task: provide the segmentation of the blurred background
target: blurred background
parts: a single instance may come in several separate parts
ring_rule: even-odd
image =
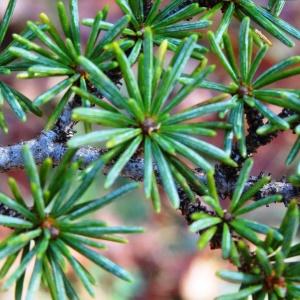
[[[96,299],[115,300],[212,300],[215,296],[237,290],[237,286],[223,282],[215,277],[215,271],[224,268],[231,268],[220,257],[220,252],[207,250],[200,253],[196,249],[197,236],[188,232],[187,226],[179,212],[172,210],[166,200],[161,214],[154,214],[150,204],[144,198],[142,191],[138,191],[127,196],[97,214],[97,218],[107,221],[110,225],[141,225],[147,230],[144,234],[128,237],[129,245],[122,245],[108,244],[109,248],[105,254],[112,259],[132,272],[136,280],[130,284],[114,278],[87,261],[82,262],[89,268],[97,280]],[[275,139],[271,145],[261,148],[255,157],[255,167],[252,174],[259,174],[262,170],[266,173],[270,172],[277,179],[293,171],[294,165],[288,168],[283,164],[289,149],[295,139],[293,134],[282,133]],[[19,0],[7,40],[9,43],[10,35],[15,32],[19,33],[24,27],[27,20],[37,20],[40,12],[45,12],[55,20],[55,0]],[[45,120],[29,115],[28,123],[22,124],[5,108],[10,130],[8,135],[0,134],[0,145],[6,145],[33,138],[39,134],[43,128]],[[32,99],[55,83],[55,79],[17,80],[12,76],[4,79]],[[110,7],[110,21],[114,22],[121,14],[114,0],[79,0],[81,18],[94,17],[97,11],[107,3]],[[262,68],[266,68],[279,60],[289,56],[299,54],[299,41],[294,49],[289,49],[279,42],[273,39],[273,46],[264,62]],[[255,214],[255,219],[275,225],[281,220],[284,210],[283,206],[279,205],[275,207],[264,208]],[[300,28],[300,1],[289,1],[281,17]],[[22,170],[15,170],[5,174],[0,174],[0,191],[7,192],[6,183],[8,176],[14,176],[23,188],[24,193],[28,193],[26,179]],[[198,89],[191,94],[184,105],[196,104],[210,97],[210,92]],[[104,194],[103,177],[96,180],[95,184],[89,190],[85,198],[90,198]],[[227,82],[228,79],[219,67],[211,78],[217,82]],[[280,83],[281,87],[288,87],[299,88],[300,77]],[[13,291],[0,292],[0,300],[13,300]],[[230,29],[234,40],[238,36],[239,24],[234,22]],[[0,0],[0,16],[2,16],[7,3],[7,0]],[[36,299],[50,299],[45,291],[41,290]],[[82,299],[91,299],[83,290],[78,284],[78,288]],[[53,106],[49,105],[44,110],[46,115],[51,113]],[[6,236],[8,229],[1,228],[0,237]],[[76,285],[77,280],[70,269],[68,273]],[[209,56],[210,62],[219,65],[214,56]],[[214,142],[218,145],[223,144],[221,135]],[[127,181],[120,178],[120,184]],[[83,35],[87,31],[83,28]],[[191,61],[191,68],[195,62]],[[258,1],[262,3],[267,1]]]

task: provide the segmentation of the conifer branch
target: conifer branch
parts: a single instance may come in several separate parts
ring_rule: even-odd
[[[24,141],[13,145],[5,146],[0,147],[0,172],[6,172],[13,169],[19,168],[23,168],[24,164],[22,156],[22,148],[25,144],[29,146],[31,150],[36,163],[41,164],[48,156],[52,159],[55,165],[59,164],[67,149],[66,145],[63,141],[66,137],[66,131],[60,126],[50,131],[44,131],[36,138],[28,141]],[[290,200],[292,198],[300,196],[300,190],[283,179],[278,181],[273,181],[265,186],[261,191],[259,196],[267,196],[275,194],[281,194],[286,201]],[[132,157],[122,171],[122,176],[137,181],[142,181],[143,179],[144,162],[142,158],[136,157]],[[73,160],[81,160],[85,166],[99,158],[108,150],[102,148],[90,147],[79,148]],[[224,176],[219,172],[217,172],[216,183],[220,197],[224,198],[232,194],[237,180],[229,180],[228,176]],[[195,169],[195,173],[201,182],[205,182],[205,176],[199,169]],[[261,177],[259,176],[252,176],[246,186],[248,188]],[[65,123],[60,119],[57,123],[64,124],[65,128],[70,128],[70,123]],[[105,169],[107,172],[110,168],[109,164]],[[68,112],[63,112],[65,119]],[[182,200],[184,201],[184,195],[181,193]]]

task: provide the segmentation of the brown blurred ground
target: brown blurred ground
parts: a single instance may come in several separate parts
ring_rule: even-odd
[[[217,269],[229,267],[220,258],[220,253],[207,250],[199,254],[196,249],[196,237],[188,232],[184,222],[178,213],[171,209],[167,204],[160,215],[154,215],[149,204],[145,200],[141,191],[121,200],[116,204],[100,212],[98,217],[112,224],[143,225],[146,229],[146,234],[128,237],[130,242],[127,246],[119,245],[111,245],[107,255],[131,271],[136,278],[136,282],[129,284],[114,279],[91,264],[90,269],[97,279],[98,283],[96,290],[97,300],[169,300],[173,299],[192,300],[211,300],[217,295],[228,292],[237,288],[217,279],[214,274]],[[276,179],[287,173],[284,162],[288,149],[294,140],[294,135],[281,134],[278,138],[270,145],[259,150],[255,162],[255,175],[261,171],[271,172]],[[40,12],[44,11],[51,16],[55,16],[55,0],[19,0],[10,33],[21,31],[27,19],[37,20]],[[7,137],[0,133],[0,144],[5,145],[36,136],[41,130],[45,121],[31,116],[26,124],[21,124],[7,111],[7,116],[10,126],[10,132]],[[107,0],[80,0],[80,12],[82,17],[93,17],[98,9],[102,8],[106,3],[111,6],[110,20],[115,20],[121,14],[114,2]],[[12,84],[32,99],[48,87],[56,80],[16,81],[13,77],[9,79]],[[294,49],[288,49],[280,43],[275,41],[263,68],[265,68],[279,60],[293,54],[299,54],[299,41]],[[279,223],[282,213],[282,207],[264,209],[255,214],[255,218],[273,224]],[[283,15],[285,19],[300,27],[300,8],[299,1],[289,1]],[[211,96],[208,92],[197,90],[188,98],[188,104],[199,102]],[[99,179],[89,191],[90,198],[103,192],[102,179]],[[18,178],[26,191],[26,182],[22,171],[16,170],[8,174]],[[228,81],[222,72],[216,72],[212,78],[219,82]],[[0,191],[6,191],[6,184],[7,174],[0,176]],[[0,293],[0,300],[13,300],[13,292]],[[285,86],[298,88],[300,80],[285,81]],[[42,291],[36,299],[49,299],[46,292]],[[1,0],[0,5],[0,14],[4,10],[7,1]],[[81,299],[90,299],[86,293],[82,290]],[[232,32],[236,38],[238,26],[233,26]],[[217,63],[214,57],[210,57],[212,63]],[[221,144],[220,137],[215,143]],[[8,232],[3,228],[1,234]],[[47,112],[51,113],[50,105]],[[69,275],[73,278],[71,269]],[[287,170],[292,171],[293,166]]]

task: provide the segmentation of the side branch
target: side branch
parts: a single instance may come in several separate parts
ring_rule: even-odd
[[[28,141],[24,141],[14,145],[0,147],[0,172],[6,172],[12,169],[23,168],[24,164],[22,154],[22,149],[25,144],[29,145],[29,146],[37,164],[41,164],[46,158],[50,157],[53,161],[54,165],[58,165],[67,149],[66,143],[61,142],[62,137],[52,130],[50,131],[44,131],[36,138]],[[79,148],[73,160],[81,160],[84,166],[85,166],[100,158],[102,154],[107,151],[104,149],[92,147]],[[130,161],[124,169],[122,175],[125,177],[130,178],[136,181],[142,181],[144,164],[142,159],[136,158]],[[108,165],[106,169],[110,169]]]
[[[28,144],[30,148],[37,164],[41,164],[46,158],[50,157],[56,165],[60,162],[67,149],[66,142],[73,136],[74,132],[73,128],[75,124],[71,117],[73,109],[81,105],[81,100],[76,97],[68,103],[52,130],[48,131],[44,131],[36,138],[28,141],[24,141],[14,145],[0,147],[0,172],[5,172],[9,170],[24,167],[22,152],[23,145]],[[280,181],[273,181],[265,186],[257,195],[256,200],[274,194],[282,194],[285,205],[291,198],[300,197],[300,189],[282,180]],[[216,182],[220,197],[224,198],[232,194],[236,183],[235,176],[220,176],[223,175],[228,175],[228,172],[222,173],[216,165]],[[144,163],[143,158],[133,157],[122,171],[122,176],[129,178],[135,181],[143,181]],[[91,147],[79,148],[73,160],[81,160],[84,166],[100,158],[102,154],[106,152],[106,149]],[[208,209],[201,203],[201,194],[198,198],[197,203],[192,203],[187,199],[183,193],[180,193],[181,197],[181,205],[180,210],[189,223],[191,214],[197,211],[202,211]],[[195,169],[195,173],[201,181],[206,182],[205,176],[199,169]],[[261,177],[252,176],[246,186],[247,189]],[[0,214],[8,215],[12,213],[6,211],[5,206],[3,212],[0,206]],[[110,168],[109,164],[103,172],[107,172]],[[238,173],[238,170],[233,171]]]
[[[0,172],[5,172],[12,169],[19,168],[23,168],[22,148],[24,144],[28,144],[30,147],[37,164],[41,164],[45,159],[49,157],[53,160],[54,164],[58,164],[62,158],[67,149],[66,144],[58,140],[58,136],[55,131],[51,130],[52,131],[42,132],[38,138],[16,144],[10,146],[0,147]],[[281,194],[284,198],[285,202],[295,197],[300,197],[300,189],[285,181],[284,179],[280,181],[273,181],[264,187],[257,196],[257,199],[263,197],[275,194]],[[122,176],[137,181],[142,181],[144,168],[144,163],[142,158],[135,157],[131,159],[123,170]],[[81,160],[85,166],[99,158],[107,150],[93,147],[78,148],[78,150],[74,158],[76,160]],[[235,187],[235,181],[228,181],[223,178],[215,177],[219,192],[223,195],[230,195]],[[246,186],[249,187],[261,177],[252,176]],[[197,169],[196,173],[200,181],[205,181],[205,176]],[[110,166],[108,165],[105,171],[109,170]]]

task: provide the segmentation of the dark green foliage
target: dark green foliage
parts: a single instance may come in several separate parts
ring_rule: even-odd
[[[130,16],[130,22],[128,28],[122,32],[125,39],[131,40],[135,40],[135,47],[130,51],[129,60],[132,65],[135,62],[143,46],[143,42],[145,35],[145,28],[147,27],[151,28],[154,44],[159,45],[165,40],[168,40],[168,49],[175,51],[178,47],[182,39],[196,33],[200,37],[198,30],[207,28],[212,22],[206,19],[193,21],[190,19],[205,11],[205,8],[201,7],[195,3],[189,5],[179,6],[185,1],[179,0],[170,0],[168,4],[162,8],[161,0],[154,0],[151,9],[147,9],[147,5],[141,0],[115,0],[124,13]],[[193,57],[202,59],[204,54],[209,50],[199,44],[195,44],[193,53]],[[113,26],[113,24],[105,22],[101,23],[102,28],[107,30]],[[85,19],[82,23],[88,26],[92,26],[94,19]]]
[[[227,30],[234,16],[241,20],[247,15],[254,22],[260,26],[273,36],[289,47],[291,47],[295,45],[293,41],[285,35],[287,34],[297,39],[300,39],[300,31],[279,17],[284,5],[284,1],[279,0],[269,1],[269,5],[268,9],[257,4],[252,0],[239,0],[235,1],[221,0],[216,5],[211,8],[213,9],[207,13],[209,17],[213,16],[221,8],[224,14],[216,34],[217,40],[220,41],[223,35]],[[261,32],[254,28],[256,39],[261,36]]]
[[[250,20],[247,16],[241,23],[239,39],[239,60],[237,61],[229,35],[226,32],[223,37],[224,50],[222,50],[216,35],[211,30],[208,34],[212,50],[218,57],[221,63],[233,82],[227,86],[207,81],[200,83],[201,87],[207,88],[231,95],[231,100],[237,104],[227,113],[227,119],[228,123],[232,124],[232,130],[227,131],[224,143],[226,152],[230,153],[233,145],[233,136],[237,139],[240,152],[244,158],[247,154],[245,139],[245,116],[245,106],[256,109],[270,122],[267,128],[262,127],[258,129],[257,133],[261,135],[269,132],[269,126],[276,127],[277,130],[286,130],[290,128],[289,122],[283,118],[281,118],[268,107],[269,103],[280,107],[290,109],[299,112],[300,103],[299,96],[299,90],[267,88],[267,86],[286,78],[300,74],[299,62],[300,64],[300,56],[294,56],[279,62],[262,73],[263,74],[256,75],[262,61],[268,50],[269,46],[261,42],[255,56],[254,53],[255,44],[253,40],[253,34],[250,30]],[[188,78],[185,83],[190,84],[190,80]]]
[[[165,4],[160,0],[115,0],[124,15],[114,23],[108,21],[108,7],[104,7],[92,18],[80,20],[77,0],[55,1],[60,25],[56,25],[45,13],[40,14],[40,22],[29,22],[22,33],[13,35],[14,41],[0,53],[0,75],[7,75],[18,70],[17,78],[60,77],[60,82],[35,99],[33,103],[19,92],[1,80],[0,85],[0,106],[6,100],[18,118],[25,122],[27,110],[41,116],[39,107],[59,98],[44,129],[64,132],[61,148],[70,147],[58,166],[54,166],[48,157],[38,170],[28,146],[23,149],[24,166],[29,180],[33,205],[28,205],[13,178],[8,179],[13,198],[0,193],[0,202],[18,214],[14,216],[0,215],[0,224],[13,230],[12,234],[0,243],[0,259],[6,259],[0,271],[0,279],[6,276],[19,257],[18,268],[10,274],[4,285],[5,289],[16,283],[15,299],[20,300],[24,294],[24,279],[28,263],[35,261],[25,299],[31,300],[41,280],[50,291],[52,299],[80,299],[64,272],[66,263],[70,264],[87,291],[92,296],[95,282],[90,273],[70,252],[74,250],[110,273],[127,281],[132,280],[128,273],[97,251],[105,247],[102,241],[126,242],[116,234],[139,233],[142,228],[130,227],[109,227],[102,221],[84,218],[137,187],[137,183],[130,183],[99,198],[83,202],[82,198],[105,164],[107,170],[105,188],[111,187],[134,158],[141,163],[142,174],[136,181],[142,178],[146,198],[151,198],[156,213],[161,210],[159,184],[162,186],[174,208],[182,208],[183,202],[199,211],[188,217],[191,231],[200,234],[198,245],[201,250],[209,244],[211,248],[222,249],[222,256],[236,267],[237,271],[221,271],[217,273],[223,279],[240,284],[240,292],[216,298],[220,300],[233,299],[271,300],[276,299],[300,299],[300,269],[299,264],[300,244],[293,244],[299,225],[299,202],[287,199],[272,189],[267,197],[261,191],[272,183],[270,176],[258,176],[253,182],[251,176],[253,149],[249,149],[247,131],[257,138],[270,137],[278,131],[293,130],[298,137],[287,159],[287,165],[295,160],[300,148],[300,89],[275,88],[270,85],[300,73],[300,56],[288,57],[262,72],[260,67],[272,43],[268,34],[289,46],[295,45],[290,36],[300,40],[300,31],[279,17],[285,3],[281,0],[269,0],[266,8],[251,0],[170,0]],[[283,207],[282,202],[289,205],[282,223],[277,228],[250,220],[246,214],[272,204]],[[73,158],[78,147],[101,146],[101,157],[86,168]],[[209,52],[214,53],[232,81],[228,84],[212,82],[208,78],[217,66],[210,65],[205,55]],[[185,100],[198,88],[220,93],[210,99],[182,109]],[[17,0],[9,0],[6,12],[0,25],[0,45],[3,41]],[[65,128],[56,128],[65,108],[74,105],[79,106],[72,111],[72,126]],[[219,190],[221,169],[229,172],[226,178],[221,178],[227,186],[230,205],[225,209],[221,200],[223,195]],[[225,134],[223,150],[203,138],[216,136],[218,131]],[[73,123],[83,123],[86,132],[70,138]],[[240,21],[239,37],[231,35],[230,27],[234,17]],[[208,29],[220,11],[224,14],[215,32]],[[300,186],[300,165],[297,172],[288,179],[295,187]],[[257,115],[261,122],[254,129],[249,120],[249,111]],[[83,43],[81,24],[89,27],[87,42]],[[0,127],[6,133],[8,128],[0,111]],[[279,116],[270,108],[271,104],[283,109]],[[214,114],[220,118],[215,121],[200,119]],[[234,40],[238,40],[238,54],[234,50]]]
[[[61,81],[34,100],[35,106],[40,106],[50,101],[53,101],[58,94],[67,89],[67,91],[60,101],[46,127],[49,130],[63,110],[65,104],[74,96],[71,90],[71,86],[79,86],[85,90],[91,85],[86,79],[86,74],[80,67],[77,61],[78,56],[84,55],[90,59],[104,72],[108,72],[117,67],[117,63],[113,61],[113,51],[105,51],[105,46],[115,40],[126,27],[130,18],[127,15],[122,18],[114,25],[110,27],[104,35],[99,38],[102,29],[101,22],[104,22],[108,14],[107,8],[99,11],[92,25],[85,50],[82,49],[81,42],[80,22],[78,12],[78,0],[72,0],[69,5],[69,15],[68,17],[67,9],[62,1],[57,1],[57,9],[60,20],[61,28],[56,28],[55,24],[49,18],[45,13],[40,13],[40,21],[47,27],[45,31],[41,30],[37,24],[30,21],[27,24],[31,31],[35,33],[41,46],[37,43],[16,34],[13,38],[26,48],[12,47],[8,51],[30,65],[26,72],[19,73],[17,78],[37,78],[55,76],[65,77]],[[132,47],[133,41],[119,40],[120,46],[125,50]],[[83,101],[83,106],[90,107],[89,101]],[[59,34],[62,29],[64,35]]]
[[[41,113],[37,108],[33,106],[30,100],[12,87],[8,86],[4,81],[0,81],[0,127],[6,134],[8,131],[8,129],[2,110],[3,105],[5,100],[7,102],[19,120],[25,123],[26,119],[26,113],[28,110],[38,115],[41,115]],[[10,0],[9,2],[2,20],[0,24],[0,46],[4,39],[11,19],[13,14],[16,3],[16,0]],[[16,65],[11,63],[13,59],[8,52],[8,47],[0,52],[0,75],[9,75],[16,67]],[[27,36],[28,40],[33,38],[33,33],[29,30],[27,30],[21,34],[24,36]],[[11,47],[13,43],[10,45]]]
[[[164,188],[175,208],[179,208],[179,198],[176,183],[193,196],[193,194],[184,174],[173,164],[171,159],[180,161],[178,155],[185,158],[208,173],[213,173],[213,166],[203,158],[203,154],[212,158],[234,166],[236,165],[225,152],[210,144],[199,139],[196,135],[205,135],[212,136],[216,134],[214,130],[201,125],[201,123],[186,123],[186,121],[194,120],[200,116],[223,110],[232,106],[231,101],[210,104],[202,106],[191,107],[174,113],[173,109],[177,107],[194,88],[194,84],[199,84],[214,68],[208,67],[202,61],[194,70],[190,76],[194,83],[188,86],[182,86],[175,98],[169,98],[181,75],[186,62],[189,58],[194,48],[195,42],[195,36],[191,36],[182,42],[175,53],[169,66],[165,67],[163,58],[167,48],[167,41],[160,46],[158,56],[153,58],[152,47],[153,42],[151,29],[147,27],[145,31],[144,54],[140,56],[138,67],[138,74],[136,79],[130,65],[129,60],[118,44],[114,42],[112,45],[124,79],[128,95],[123,96],[110,79],[88,59],[84,57],[79,58],[82,68],[89,74],[88,78],[108,100],[109,104],[100,101],[94,102],[100,108],[78,108],[73,111],[73,120],[99,124],[110,129],[95,131],[83,136],[77,136],[70,140],[69,146],[77,147],[105,142],[108,149],[119,147],[122,154],[115,163],[107,176],[105,186],[110,187],[115,181],[130,158],[143,148],[145,165],[144,173],[145,183],[145,193],[148,199],[155,189],[155,183],[152,179],[154,174],[153,161],[157,163]],[[76,88],[74,92],[85,98],[85,91]],[[87,93],[86,97],[93,103],[93,95]]]
[[[272,231],[268,231],[268,236],[264,242],[263,247],[257,247],[255,252],[251,252],[245,243],[239,241],[237,245],[244,253],[244,260],[239,272],[229,271],[219,271],[218,276],[227,281],[240,284],[242,286],[239,292],[234,294],[218,297],[217,300],[243,299],[248,296],[253,295],[253,299],[280,299],[299,299],[300,295],[300,288],[299,284],[300,276],[300,266],[299,262],[295,262],[287,261],[288,258],[295,256],[299,254],[299,244],[291,248],[291,242],[294,238],[299,227],[299,209],[296,202],[292,202],[289,207],[279,229],[279,231],[284,238],[279,244]]]
[[[281,195],[275,195],[264,198],[256,200],[255,202],[247,205],[244,204],[252,198],[264,185],[270,181],[270,177],[263,177],[253,185],[244,193],[251,169],[253,164],[252,160],[248,159],[244,164],[237,181],[236,188],[233,193],[231,203],[228,209],[223,209],[217,195],[215,182],[213,176],[208,176],[209,195],[202,198],[208,206],[209,205],[213,213],[195,213],[192,217],[194,221],[189,227],[192,232],[200,232],[200,238],[198,242],[199,249],[203,249],[213,238],[217,239],[221,234],[221,241],[222,255],[224,259],[230,259],[236,266],[241,266],[240,258],[235,254],[237,253],[236,246],[237,241],[241,238],[252,243],[257,246],[263,246],[264,244],[257,234],[265,234],[272,233],[274,240],[282,241],[283,237],[280,232],[264,224],[261,224],[242,217],[243,215],[256,209],[262,206],[281,201]]]
[[[16,299],[20,299],[23,292],[23,277],[30,262],[35,261],[34,267],[27,292],[26,299],[34,299],[34,293],[38,287],[41,279],[45,282],[51,294],[54,299],[77,299],[76,292],[72,297],[67,293],[71,283],[64,273],[66,263],[70,264],[78,277],[90,295],[94,296],[93,287],[95,281],[89,272],[71,253],[71,248],[105,270],[124,280],[130,281],[131,277],[126,271],[99,253],[98,249],[107,248],[101,241],[127,242],[115,234],[129,234],[142,232],[142,228],[121,226],[115,227],[108,227],[104,221],[83,218],[107,205],[120,196],[136,188],[137,183],[130,183],[100,198],[86,201],[80,201],[85,192],[93,181],[94,177],[101,169],[104,163],[99,161],[89,166],[84,171],[79,171],[80,163],[71,161],[75,151],[69,151],[58,168],[54,172],[50,171],[52,164],[51,159],[46,159],[38,172],[29,148],[25,145],[23,152],[25,168],[32,192],[33,206],[28,206],[19,191],[17,183],[11,178],[9,182],[14,198],[10,198],[4,194],[0,193],[0,202],[13,209],[19,213],[19,217],[0,216],[0,224],[16,230],[0,243],[0,258],[6,260],[0,271],[2,279],[10,270],[19,254],[23,254],[18,267],[9,277],[4,285],[5,289],[17,282],[16,291]],[[77,185],[74,191],[74,184]]]

